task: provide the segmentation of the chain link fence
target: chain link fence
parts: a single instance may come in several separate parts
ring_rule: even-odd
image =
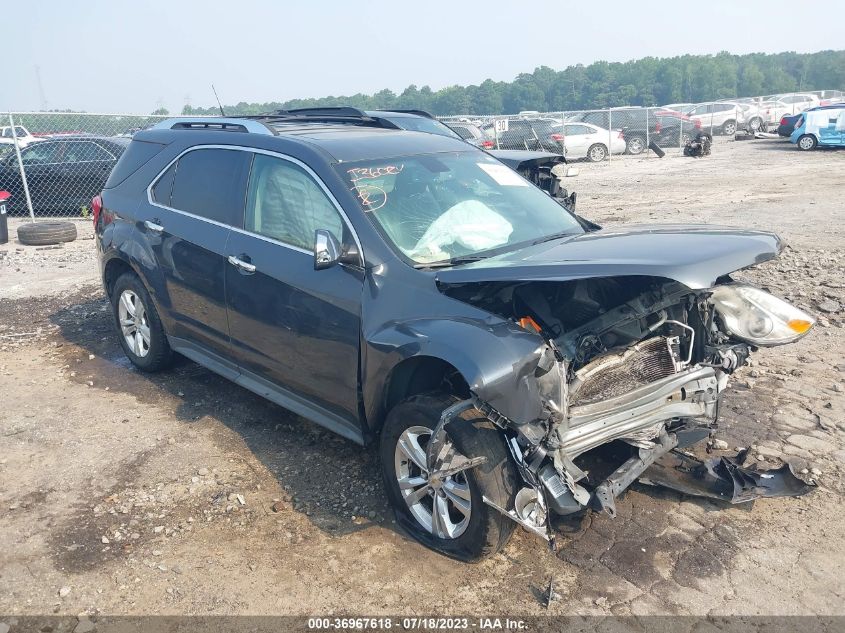
[[[44,218],[77,218],[90,216],[91,199],[102,190],[112,168],[127,146],[134,132],[151,126],[165,117],[148,115],[45,112],[13,112],[0,114],[0,190],[8,191],[11,195],[7,204],[8,213],[12,216],[27,216],[33,220]]]
[[[514,115],[484,116],[451,116],[439,118],[469,142],[485,149],[498,150],[530,150],[564,154],[569,161],[601,162],[682,153],[687,142],[704,132],[712,139],[722,137],[733,138],[737,133],[767,131],[777,127],[782,117],[796,114],[816,105],[845,99],[841,91],[827,90],[814,93],[798,93],[695,104],[674,104],[661,108],[630,107],[574,111],[546,112],[527,111]],[[101,191],[111,170],[135,132],[153,125],[168,116],[121,114],[99,114],[60,112],[0,112],[0,189],[11,193],[7,207],[11,215],[35,219],[49,217],[79,218],[89,216],[91,198]]]

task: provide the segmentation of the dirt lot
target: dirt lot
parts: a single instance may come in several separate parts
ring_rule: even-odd
[[[783,141],[718,142],[710,158],[615,158],[611,164],[586,165],[566,184],[578,191],[580,213],[610,227],[625,222],[703,222],[775,229],[791,244],[781,259],[742,274],[820,316],[818,328],[800,344],[762,351],[732,382],[718,435],[731,447],[754,445],[753,453],[771,467],[786,459],[820,485],[811,495],[729,507],[636,484],[619,502],[617,519],[597,515],[559,524],[561,548],[555,556],[539,540],[519,530],[504,552],[473,567],[454,562],[422,548],[399,531],[384,501],[375,455],[314,426],[185,360],[166,373],[150,376],[135,372],[122,357],[98,281],[90,226],[80,223],[80,240],[61,249],[43,250],[11,244],[0,247],[0,611],[4,614],[540,614],[845,614],[845,483],[845,326],[844,151],[800,153]],[[552,577],[561,597],[546,610],[539,597]]]

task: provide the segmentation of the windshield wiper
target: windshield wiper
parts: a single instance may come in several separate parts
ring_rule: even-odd
[[[569,231],[552,234],[541,238],[540,238],[531,242],[532,245],[536,245],[542,243],[547,242],[566,237],[572,237],[580,233]]]
[[[422,269],[427,269],[447,267],[475,262],[485,259],[488,256],[478,255],[465,255],[438,262],[434,262],[425,264],[420,263],[415,265],[415,268]]]

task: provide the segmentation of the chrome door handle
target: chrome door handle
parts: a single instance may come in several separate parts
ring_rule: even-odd
[[[164,228],[163,226],[149,220],[144,222],[144,226],[149,230],[155,233],[159,233],[163,232]]]
[[[256,266],[247,262],[243,261],[235,256],[230,255],[228,258],[228,262],[240,270],[247,273],[254,273],[256,270]]]

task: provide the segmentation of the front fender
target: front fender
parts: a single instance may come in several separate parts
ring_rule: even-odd
[[[488,318],[425,318],[389,323],[369,336],[366,342],[366,360],[363,373],[365,411],[369,420],[380,420],[383,414],[384,393],[391,373],[400,362],[413,357],[433,357],[449,363],[459,371],[469,386],[470,390],[514,422],[525,423],[540,417],[543,411],[535,371],[546,346],[542,338],[507,321],[492,316]]]

